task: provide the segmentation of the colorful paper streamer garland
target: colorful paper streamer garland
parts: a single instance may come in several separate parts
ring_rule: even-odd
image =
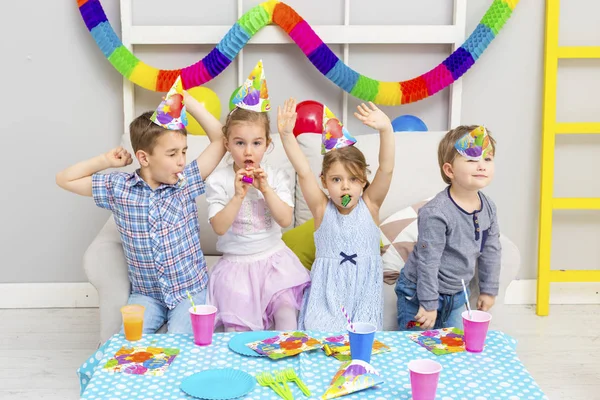
[[[260,29],[269,24],[276,24],[284,30],[319,71],[343,90],[360,99],[382,105],[399,105],[415,102],[433,95],[459,79],[478,59],[510,17],[519,0],[494,0],[476,28],[464,43],[438,66],[416,78],[400,82],[385,82],[376,80],[358,73],[342,62],[316,34],[307,22],[293,9],[285,3],[275,0],[266,1],[252,8],[239,19],[212,51],[201,60],[185,68],[173,70],[160,70],[144,63],[134,56],[122,43],[109,23],[99,0],[78,0],[79,10],[88,29],[101,50],[115,68],[124,76],[134,83],[149,90],[167,92],[180,74],[184,89],[189,89],[208,82],[225,70],[245,45]]]

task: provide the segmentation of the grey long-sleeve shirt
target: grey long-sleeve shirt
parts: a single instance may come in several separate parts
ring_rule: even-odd
[[[482,209],[469,213],[459,207],[451,197],[448,187],[437,195],[418,211],[418,240],[404,267],[405,276],[417,285],[417,296],[421,305],[428,311],[437,309],[439,294],[456,294],[462,290],[461,278],[468,284],[474,275],[475,267],[479,267],[479,282],[480,292],[494,296],[498,295],[501,253],[496,207],[490,199],[479,191]]]

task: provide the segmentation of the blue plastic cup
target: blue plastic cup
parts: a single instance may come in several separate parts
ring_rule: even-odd
[[[357,322],[353,324],[354,331],[348,324],[348,330],[351,355],[352,360],[361,360],[370,363],[370,361],[375,334],[376,326],[370,323]]]

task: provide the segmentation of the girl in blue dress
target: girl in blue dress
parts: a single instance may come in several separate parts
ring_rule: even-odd
[[[299,328],[307,330],[336,331],[346,330],[347,321],[341,310],[342,304],[354,322],[370,322],[382,330],[383,298],[383,272],[380,250],[379,210],[389,190],[394,167],[395,147],[393,131],[389,118],[372,103],[359,105],[354,115],[366,125],[379,131],[380,135],[379,165],[372,183],[367,180],[368,169],[364,155],[359,149],[353,146],[356,141],[325,105],[324,108],[322,152],[324,154],[321,177],[322,187],[328,191],[329,197],[321,189],[292,132],[296,121],[296,103],[294,99],[288,99],[282,108],[278,107],[278,127],[285,151],[296,171],[303,195],[314,218],[316,255],[311,271],[311,288],[305,292],[299,319]]]

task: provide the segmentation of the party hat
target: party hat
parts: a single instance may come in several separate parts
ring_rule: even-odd
[[[184,128],[188,125],[186,109],[183,100],[183,90],[180,76],[179,76],[158,107],[151,117],[151,120],[156,124],[171,130],[179,130]]]
[[[384,382],[377,371],[369,364],[361,360],[351,360],[341,364],[337,372],[333,378],[327,391],[322,395],[321,399],[332,399],[369,388],[373,386],[379,385]]]
[[[328,107],[324,105],[323,108],[323,119],[322,142],[322,149],[321,153],[324,154],[332,150],[354,145],[356,143],[356,139],[350,135],[350,134],[347,130]]]
[[[478,161],[487,155],[492,149],[491,141],[484,126],[478,126],[477,128],[466,134],[457,140],[454,147],[462,156],[470,160]]]
[[[266,81],[263,66],[262,60],[259,61],[254,68],[246,80],[232,100],[232,103],[237,107],[257,112],[265,112],[270,110],[270,103]]]

